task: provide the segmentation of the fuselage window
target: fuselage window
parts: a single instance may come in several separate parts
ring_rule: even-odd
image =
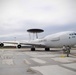
[[[75,36],[72,36],[72,38],[75,38]]]
[[[69,38],[70,40],[70,37]]]
[[[69,38],[69,39],[74,38],[75,38],[76,33],[70,33],[72,34],[68,34],[70,35]]]

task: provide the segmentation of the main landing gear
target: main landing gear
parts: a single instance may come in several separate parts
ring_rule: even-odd
[[[50,48],[45,48],[45,51],[50,51]],[[32,49],[31,47],[31,51],[35,51],[35,50],[34,46]]]
[[[35,48],[31,48],[31,51],[35,51]]]
[[[45,48],[45,51],[50,51],[50,48]]]

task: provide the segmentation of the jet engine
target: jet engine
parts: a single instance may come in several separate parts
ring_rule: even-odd
[[[5,45],[2,43],[0,43],[0,47],[3,47]]]
[[[18,46],[17,44],[17,48],[21,48],[21,47],[20,43]]]

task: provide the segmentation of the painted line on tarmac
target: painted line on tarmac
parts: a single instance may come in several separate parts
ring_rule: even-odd
[[[13,65],[14,65],[14,63],[13,59],[4,59],[3,61],[2,59],[2,64]]]
[[[32,64],[26,59],[24,59],[24,63],[30,65],[28,64]]]
[[[57,65],[51,65],[47,66],[41,66],[31,67],[31,68],[40,72],[44,75],[76,75],[76,72],[70,70]]]
[[[31,58],[32,60],[38,63],[43,64],[48,63],[46,61],[36,58]]]

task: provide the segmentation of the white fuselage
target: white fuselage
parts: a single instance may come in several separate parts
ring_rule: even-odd
[[[36,43],[42,43],[47,47],[63,47],[63,45],[67,46],[69,46],[67,45],[72,46],[76,44],[76,32],[72,31],[65,31],[67,32],[62,32],[50,35],[49,35],[42,39],[38,39],[31,42]]]

